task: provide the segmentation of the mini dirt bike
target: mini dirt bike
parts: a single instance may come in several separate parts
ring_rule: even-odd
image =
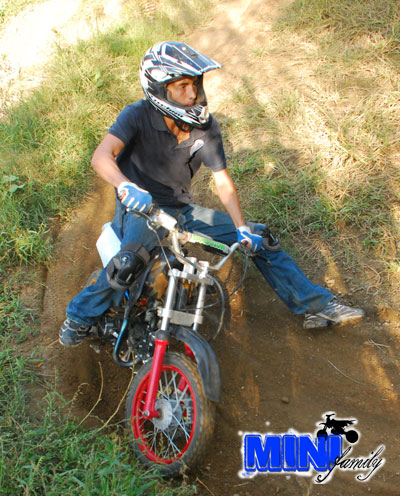
[[[330,418],[336,414],[326,414],[326,422],[319,422],[325,427],[317,431],[317,437],[327,437],[328,435],[327,429],[330,429],[332,435],[344,435],[349,443],[356,443],[358,440],[359,434],[354,430],[345,431],[345,427],[354,423],[354,420],[338,420]]]
[[[219,365],[210,343],[197,332],[203,321],[203,312],[206,307],[206,295],[211,290],[221,306],[219,324],[210,341],[214,339],[221,328],[224,311],[224,292],[220,282],[212,274],[218,271],[242,245],[235,243],[230,247],[201,234],[179,231],[176,220],[161,210],[153,210],[150,216],[146,216],[149,227],[153,229],[161,226],[169,232],[166,246],[159,245],[151,253],[150,260],[126,292],[119,307],[111,309],[103,315],[93,330],[96,338],[112,344],[114,361],[120,366],[134,368],[135,376],[127,396],[126,409],[127,426],[137,458],[146,466],[157,466],[160,472],[167,475],[176,475],[186,466],[192,467],[203,452],[212,435],[214,426],[214,405],[221,397],[221,381]],[[194,243],[223,257],[215,266],[188,256],[182,246],[187,243]],[[172,345],[183,345],[183,351],[171,351]],[[89,285],[98,274],[94,273]]]

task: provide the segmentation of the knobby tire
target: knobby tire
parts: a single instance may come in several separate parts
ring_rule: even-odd
[[[151,365],[151,361],[146,363],[139,371],[132,384],[127,397],[126,410],[127,427],[136,457],[147,467],[155,467],[164,475],[178,475],[181,471],[194,466],[203,453],[213,433],[215,418],[215,411],[214,404],[205,397],[201,380],[195,362],[181,354],[169,352],[165,355],[157,393],[156,408],[161,414],[158,418],[148,420],[143,417],[144,402],[148,384]]]

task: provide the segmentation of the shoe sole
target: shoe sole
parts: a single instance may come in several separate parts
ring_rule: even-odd
[[[63,346],[67,348],[70,348],[78,346],[82,344],[82,341],[78,342],[79,343],[67,344],[60,339],[62,338],[59,338],[59,343]]]
[[[316,329],[325,328],[329,326],[330,325],[329,321],[325,320],[320,320],[319,323],[308,322],[304,322],[303,324],[303,328],[306,329]]]
[[[364,316],[365,315],[360,315],[358,316],[357,316],[339,321],[329,321],[330,325],[334,325],[338,327],[348,325],[353,325],[358,323],[363,320]]]
[[[327,319],[325,320],[321,320],[319,324],[315,323],[313,326],[313,322],[304,323],[303,326],[304,329],[315,329],[324,328],[328,327],[333,326],[339,327],[347,325],[352,325],[356,324],[361,321],[364,317],[364,315],[358,315],[360,316],[356,316],[349,318],[344,319],[340,321],[336,321]]]

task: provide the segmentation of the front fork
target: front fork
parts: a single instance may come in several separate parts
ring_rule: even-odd
[[[161,374],[161,371],[166,349],[169,343],[169,336],[168,329],[169,319],[168,312],[165,312],[162,319],[160,330],[156,333],[154,354],[152,359],[152,363],[150,372],[148,389],[146,395],[143,416],[148,419],[160,416],[159,413],[155,408],[156,399],[158,386]],[[165,309],[172,309],[175,300],[177,284],[177,279],[172,274],[169,279],[168,289],[166,298]]]
[[[154,418],[159,416],[159,412],[155,409],[156,396],[161,373],[162,366],[167,346],[169,345],[168,334],[164,331],[158,331],[155,341],[155,346],[150,373],[147,393],[146,395],[143,416],[148,419]]]
[[[149,419],[154,418],[159,416],[159,412],[155,408],[158,386],[161,374],[162,366],[166,350],[169,343],[169,334],[168,330],[171,312],[173,308],[176,296],[177,284],[178,278],[173,269],[169,279],[168,289],[160,329],[156,334],[154,354],[150,371],[148,388],[146,396],[143,414],[144,418]],[[193,326],[193,330],[197,330],[200,321],[205,299],[206,289],[206,284],[202,283],[200,285],[198,302],[196,308]],[[179,390],[184,390],[186,386],[186,380],[182,377],[178,385]],[[194,355],[190,347],[185,344],[185,354],[193,358]],[[190,273],[194,272],[193,267],[188,265],[184,268]]]

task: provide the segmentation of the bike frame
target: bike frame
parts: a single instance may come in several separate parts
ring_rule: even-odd
[[[148,419],[159,417],[159,413],[156,409],[156,398],[164,357],[170,340],[171,330],[171,324],[181,326],[196,333],[199,326],[203,321],[202,315],[204,307],[207,287],[215,283],[208,275],[210,271],[217,272],[232,256],[241,245],[237,242],[230,247],[204,236],[187,232],[180,232],[176,227],[176,220],[162,212],[158,211],[151,220],[153,224],[162,226],[170,231],[172,251],[179,261],[183,263],[183,270],[171,269],[169,273],[169,280],[166,299],[164,307],[159,309],[158,313],[161,318],[160,330],[156,332],[155,347],[150,372],[148,389],[146,395],[143,416]],[[184,342],[185,348],[185,353],[197,359],[197,364],[204,386],[205,394],[214,400],[218,400],[221,391],[211,391],[215,388],[220,389],[219,368],[214,354],[209,344],[203,339],[196,339],[193,332],[189,333],[182,331],[175,336]],[[178,285],[183,282],[195,283],[199,285],[198,295],[194,313],[184,312],[174,308]],[[207,262],[191,257],[186,257],[182,251],[182,245],[188,242],[197,243],[216,250],[226,255],[216,265],[212,266]],[[218,375],[218,379],[212,379],[217,385],[216,387],[210,386],[208,378]],[[190,341],[194,349],[190,347],[186,341]],[[209,372],[210,367],[213,371]]]

